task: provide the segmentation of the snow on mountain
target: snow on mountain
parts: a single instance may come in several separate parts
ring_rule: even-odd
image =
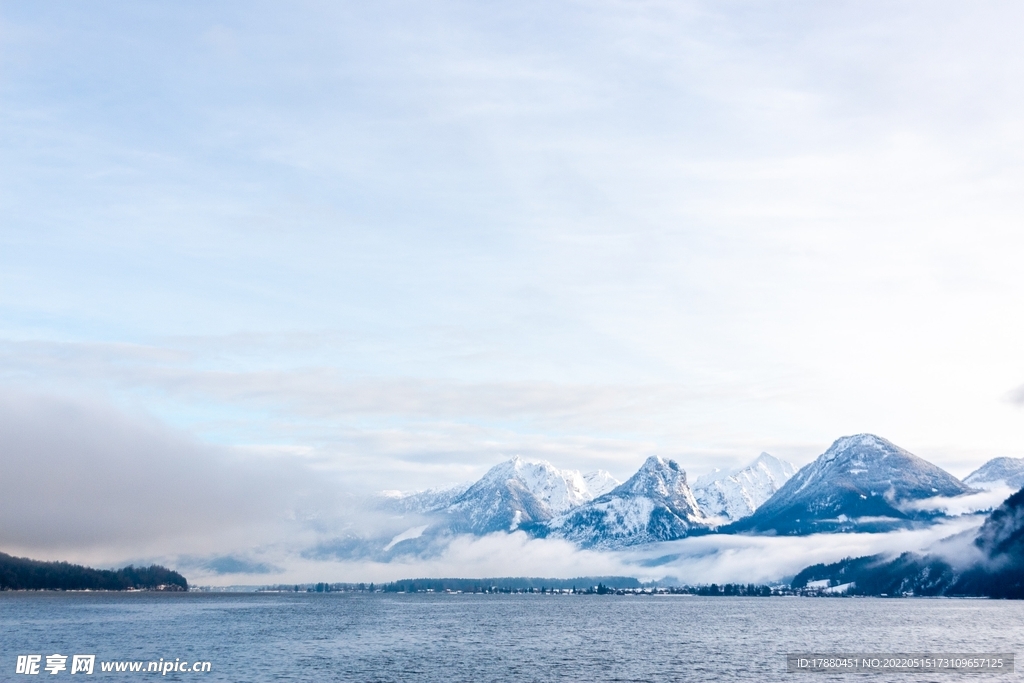
[[[721,523],[731,522],[750,515],[795,474],[796,468],[792,464],[778,459],[767,453],[762,453],[753,463],[739,470],[729,471],[718,470],[698,478],[693,484],[693,494],[703,512]]]
[[[598,497],[610,491],[622,483],[605,470],[598,470],[583,475],[586,484],[591,497]]]
[[[385,491],[381,492],[381,506],[387,510],[401,514],[419,514],[437,511],[449,506],[470,487],[468,482],[444,487],[435,488],[417,492]]]
[[[577,470],[558,470],[548,462],[527,462],[516,456],[511,460],[498,464],[456,498],[443,510],[451,517],[453,530],[481,534],[502,530],[508,531],[545,522],[555,516],[592,499],[586,480]]]
[[[408,494],[387,491],[380,499],[384,510],[417,516],[379,540],[376,551],[390,557],[411,553],[440,552],[453,534],[483,534],[524,530],[533,535],[560,537],[584,547],[612,549],[671,540],[717,528],[722,532],[805,534],[824,532],[881,531],[909,527],[947,513],[933,501],[958,504],[979,493],[937,467],[879,437],[863,434],[839,439],[815,461],[793,474],[793,466],[764,452],[746,468],[728,472],[714,472],[698,479],[691,490],[684,471],[676,462],[653,456],[622,485],[604,470],[583,474],[574,470],[560,470],[545,462],[528,462],[516,457],[493,467],[475,483]],[[1024,469],[1024,461],[1002,458],[987,464],[970,476],[973,483],[983,479],[1010,480]],[[341,543],[331,553],[349,552],[348,545]]]
[[[564,538],[585,547],[614,548],[681,538],[696,530],[709,528],[709,521],[701,512],[687,483],[685,473],[676,462],[652,455],[629,480],[607,493],[550,520],[545,527],[549,535]]]
[[[951,497],[970,492],[970,488],[945,471],[882,438],[867,433],[838,439],[820,458],[801,469],[751,515],[724,528],[726,532],[754,531],[801,535],[819,532],[880,531],[911,526],[915,515],[908,504],[914,501],[940,496]]]
[[[970,474],[963,480],[965,484],[976,487],[985,488],[992,488],[999,485],[1003,485],[1016,490],[1024,487],[1024,458],[999,457],[989,461]]]

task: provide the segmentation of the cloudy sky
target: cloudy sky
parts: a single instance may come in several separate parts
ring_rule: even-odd
[[[6,547],[102,560],[169,553],[167,542],[143,549],[131,539],[214,526],[253,548],[276,537],[280,510],[322,518],[348,497],[386,488],[415,489],[466,480],[514,454],[627,477],[650,453],[675,458],[693,475],[749,461],[764,449],[803,465],[842,435],[873,431],[962,476],[993,456],[1024,456],[1024,53],[1018,37],[1024,8],[1017,3],[584,2],[442,3],[0,3],[0,455]],[[188,553],[211,551],[190,532]],[[243,532],[233,519],[261,520]],[[184,504],[169,490],[190,490]]]

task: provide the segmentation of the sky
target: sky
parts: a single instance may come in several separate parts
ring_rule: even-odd
[[[343,520],[356,497],[384,489],[414,490],[472,479],[513,454],[626,478],[651,454],[674,458],[693,476],[749,462],[763,450],[804,465],[844,434],[877,433],[962,477],[993,456],[1024,456],[1024,229],[1024,54],[1018,35],[1024,9],[1017,3],[591,2],[461,3],[91,3],[87,6],[0,2],[0,462],[5,472],[3,547],[99,562],[274,545],[288,519]]]

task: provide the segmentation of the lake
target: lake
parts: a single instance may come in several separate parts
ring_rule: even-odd
[[[93,679],[115,680],[276,681],[686,681],[861,680],[865,674],[786,673],[787,652],[1014,652],[1024,638],[1024,602],[946,599],[709,598],[676,596],[305,593],[7,593],[0,593],[0,680],[34,680],[15,673],[18,655],[42,655],[39,672],[48,681],[70,676],[74,654],[96,655]],[[145,663],[210,662],[209,672],[101,672],[101,663],[137,661]],[[871,681],[974,680],[1015,680],[1020,674],[908,673],[869,674]],[[68,656],[65,669],[52,676],[42,669],[52,653]]]

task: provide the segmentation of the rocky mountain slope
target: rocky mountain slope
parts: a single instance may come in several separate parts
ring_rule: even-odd
[[[528,462],[517,457],[495,466],[444,509],[455,530],[479,535],[497,531],[512,531],[523,525],[534,525],[548,521],[556,515],[587,502],[592,498],[584,478],[578,471],[557,469],[547,462]]]
[[[685,471],[674,461],[651,456],[629,480],[607,493],[550,520],[545,526],[547,535],[568,539],[584,547],[616,548],[646,543],[678,539],[710,527],[712,523],[701,511],[687,483]]]
[[[492,467],[480,480],[473,483],[409,494],[386,492],[379,498],[381,508],[392,513],[421,515],[433,520],[432,532],[485,534],[497,531],[509,531],[537,526],[564,512],[581,505],[617,486],[619,482],[607,472],[600,470],[584,475],[574,470],[561,470],[544,461],[531,462],[516,457]]]
[[[723,528],[725,532],[753,532],[798,535],[822,532],[885,531],[909,526],[922,515],[906,509],[907,502],[940,496],[950,497],[970,492],[970,488],[942,469],[875,435],[862,434],[839,439],[815,461],[802,468],[753,514]]]

